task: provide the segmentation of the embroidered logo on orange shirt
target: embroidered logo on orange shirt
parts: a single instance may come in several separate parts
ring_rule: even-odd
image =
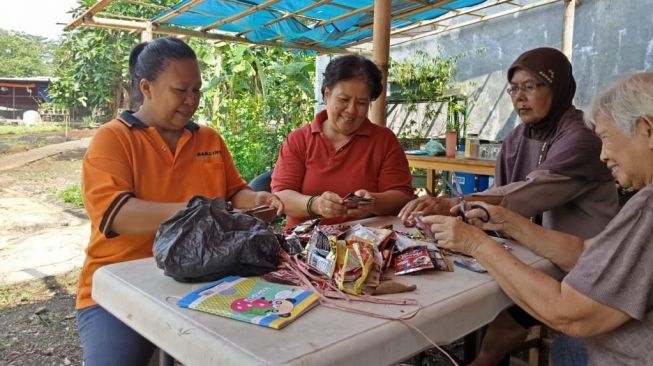
[[[220,150],[216,150],[214,151],[198,152],[196,156],[199,159],[212,159],[217,157],[221,155],[221,151]]]

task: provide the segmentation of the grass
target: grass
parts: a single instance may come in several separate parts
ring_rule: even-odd
[[[26,126],[16,125],[18,126],[10,125],[0,125],[0,135],[5,134],[12,134],[35,133],[44,132],[59,131],[64,130],[65,127],[61,125],[48,123],[49,124],[39,124],[32,126]]]
[[[61,198],[66,202],[74,205],[78,207],[84,207],[80,185],[76,183],[67,186],[64,190],[59,193],[60,198]]]

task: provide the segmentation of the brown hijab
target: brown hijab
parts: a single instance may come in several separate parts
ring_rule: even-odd
[[[552,94],[551,108],[543,120],[534,124],[521,124],[506,137],[497,161],[496,174],[496,182],[499,186],[526,179],[527,175],[535,170],[548,170],[563,175],[587,181],[608,181],[613,179],[605,164],[600,159],[601,141],[593,132],[586,127],[583,120],[583,112],[575,108],[572,103],[577,88],[572,72],[572,66],[564,54],[554,48],[537,48],[524,53],[515,60],[508,70],[508,82],[517,69],[523,69],[535,74],[550,87]]]

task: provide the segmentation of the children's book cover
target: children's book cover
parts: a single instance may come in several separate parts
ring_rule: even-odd
[[[275,329],[281,329],[318,303],[318,298],[315,293],[296,287],[268,282],[256,277],[247,278],[236,276],[229,276],[195,290],[176,302],[179,306],[255,324]]]

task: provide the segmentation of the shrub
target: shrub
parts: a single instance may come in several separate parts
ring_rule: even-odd
[[[64,190],[59,193],[60,198],[64,201],[78,207],[84,207],[80,184],[76,183],[67,186]]]

